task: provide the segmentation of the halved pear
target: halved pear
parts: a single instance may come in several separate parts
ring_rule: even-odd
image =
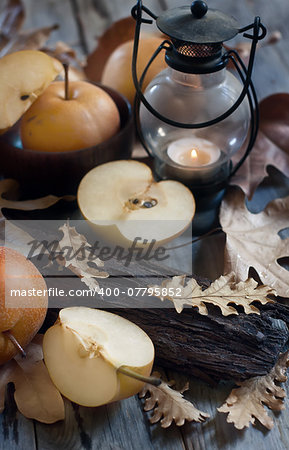
[[[131,160],[122,160],[107,163],[96,167],[86,174],[79,185],[77,197],[80,210],[86,219],[94,225],[99,233],[111,242],[128,247],[136,238],[140,238],[137,245],[141,245],[145,239],[148,244],[154,240],[158,246],[178,237],[190,224],[195,214],[195,200],[189,189],[179,182],[170,180],[155,182],[150,168],[146,164]]]
[[[52,380],[60,392],[70,400],[80,405],[94,407],[134,395],[141,390],[144,383],[118,372],[119,368],[124,366],[144,376],[150,376],[154,358],[154,346],[147,334],[135,324],[119,316],[105,311],[83,307],[72,307],[60,310],[58,322],[46,331],[44,338],[43,345],[44,360]]]
[[[4,130],[9,128],[17,122],[17,121],[37,98],[56,77],[62,71],[62,66],[60,62],[40,51],[30,50],[25,50],[9,54],[0,59],[0,130]]]

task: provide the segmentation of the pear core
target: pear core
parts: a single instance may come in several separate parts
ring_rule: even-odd
[[[155,182],[151,170],[146,164],[131,160],[121,160],[106,163],[96,167],[86,174],[79,185],[77,196],[79,207],[84,217],[90,222],[97,233],[110,242],[127,247],[138,237],[149,243],[153,241],[158,245],[162,245],[180,235],[190,225],[195,213],[195,200],[189,189],[178,181],[170,180]]]

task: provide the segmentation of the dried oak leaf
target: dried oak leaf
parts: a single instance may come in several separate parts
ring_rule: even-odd
[[[39,50],[46,42],[49,39],[51,32],[57,29],[59,25],[54,25],[31,30],[20,31],[25,17],[24,7],[22,2],[19,0],[9,0],[0,13],[0,57],[10,53],[22,50]]]
[[[42,345],[42,336],[38,334],[26,348],[26,358],[19,355],[4,365],[0,367],[0,413],[4,411],[4,406],[6,387],[9,382],[14,383],[15,389],[14,397],[18,409],[25,417],[37,420],[41,422],[50,424],[64,419],[65,415],[64,404],[62,397],[52,382],[43,360]]]
[[[250,423],[255,424],[255,419],[259,420],[261,424],[270,430],[274,425],[272,418],[268,416],[264,405],[268,406],[271,410],[278,411],[285,409],[283,400],[286,396],[284,389],[277,385],[276,382],[284,382],[287,380],[286,371],[289,365],[289,350],[280,356],[275,366],[268,375],[256,377],[237,383],[239,388],[233,389],[226,401],[218,410],[219,412],[228,413],[227,420],[228,423],[233,423],[237,429],[242,429],[245,427],[249,427]]]
[[[289,178],[289,94],[285,93],[270,95],[260,103],[260,127],[256,142],[250,155],[234,177],[232,179],[231,184],[240,186],[249,198],[253,197],[254,192],[258,186],[268,174],[266,169],[268,165],[274,166]]]
[[[149,393],[150,397],[145,399],[144,411],[154,410],[149,422],[153,424],[161,421],[162,428],[168,428],[174,421],[177,426],[182,426],[187,421],[203,422],[210,416],[206,413],[200,411],[190,402],[185,399],[182,394],[189,389],[188,382],[183,389],[179,391],[175,390],[170,387],[174,385],[174,380],[167,383],[163,382],[158,386],[154,386],[146,383],[139,395],[140,398],[144,398]],[[153,376],[159,378],[160,374],[154,371]]]
[[[245,202],[245,195],[238,189],[232,189],[227,194],[222,204],[220,212],[220,220],[223,230],[226,234],[225,261],[225,272],[235,271],[238,280],[245,280],[248,276],[249,267],[254,267],[263,283],[268,285],[276,291],[278,295],[285,297],[289,297],[289,272],[278,263],[279,260],[289,256],[289,238],[282,240],[277,233],[289,227],[289,196],[270,202],[264,210],[258,214],[251,213],[247,208]]]
[[[99,285],[96,278],[105,278],[110,277],[108,273],[99,271],[97,267],[103,267],[104,263],[98,258],[92,260],[90,259],[91,253],[91,248],[87,241],[87,239],[76,231],[75,227],[71,227],[68,222],[58,229],[63,232],[63,237],[59,243],[59,252],[63,254],[62,256],[57,258],[58,263],[66,267],[74,273],[92,290],[98,289]],[[70,248],[72,251],[69,260],[65,260],[65,249]],[[96,267],[90,265],[91,261]]]
[[[208,311],[205,302],[219,307],[223,315],[226,316],[233,314],[238,314],[237,310],[231,304],[242,306],[246,314],[259,314],[259,310],[251,303],[255,301],[265,304],[272,301],[267,296],[275,293],[272,289],[266,286],[257,286],[258,284],[255,280],[251,279],[237,283],[234,272],[216,279],[207,289],[203,290],[196,280],[192,278],[186,283],[186,275],[176,276],[171,279],[164,281],[161,286],[152,286],[153,294],[163,300],[167,299],[173,302],[177,312],[180,314],[185,306],[198,307],[198,312],[203,315],[207,315]],[[161,295],[163,291],[166,295]]]
[[[5,4],[3,8],[1,8],[0,15],[0,51],[4,48],[11,38],[11,37],[15,35],[21,27],[24,21],[25,16],[24,11],[23,3],[19,0],[8,0]]]
[[[120,45],[134,38],[135,28],[135,20],[131,17],[127,17],[113,23],[99,39],[96,49],[88,56],[86,67],[84,69],[87,76],[90,81],[99,82],[101,78],[104,67],[111,53]]]
[[[17,192],[19,185],[15,180],[9,179],[0,180],[0,240],[4,238],[4,232],[5,234],[5,245],[19,251],[27,256],[31,248],[27,245],[33,238],[26,232],[4,218],[2,211],[3,208],[18,210],[28,211],[45,209],[55,204],[61,200],[71,201],[76,200],[74,196],[69,195],[61,197],[50,195],[37,199],[20,201],[12,200],[6,197],[15,197],[15,192]],[[5,231],[3,230],[5,225]]]
[[[19,185],[18,182],[12,179],[4,179],[0,181],[0,205],[1,217],[3,216],[2,211],[3,208],[18,210],[27,211],[38,210],[45,209],[57,203],[58,201],[63,200],[71,201],[75,200],[75,196],[70,195],[66,195],[61,197],[50,195],[36,199],[19,201],[15,200],[10,200],[8,197],[9,193],[14,192],[18,189]]]
[[[21,32],[10,39],[5,46],[1,49],[0,54],[0,58],[7,54],[23,50],[39,50],[46,42],[50,36],[51,32],[59,28],[57,24],[51,26],[39,28],[34,30],[28,30]]]

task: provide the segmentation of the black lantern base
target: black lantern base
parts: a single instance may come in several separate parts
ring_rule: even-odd
[[[202,193],[198,191],[191,190],[195,198],[196,204],[196,210],[194,218],[192,222],[192,236],[199,236],[207,233],[215,228],[220,227],[219,220],[219,214],[220,206],[224,196],[226,190],[224,187],[218,191]]]

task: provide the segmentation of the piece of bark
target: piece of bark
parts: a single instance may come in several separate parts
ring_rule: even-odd
[[[188,374],[193,374],[198,370],[217,380],[224,379],[243,379],[268,373],[275,363],[278,355],[288,340],[288,329],[284,322],[272,320],[267,313],[260,316],[240,314],[239,316],[226,317],[219,315],[202,316],[190,309],[186,309],[180,315],[170,309],[156,309],[146,310],[123,309],[113,311],[137,324],[148,333],[154,343],[156,351],[156,362],[162,366],[181,371]],[[289,310],[286,316],[289,320]]]

